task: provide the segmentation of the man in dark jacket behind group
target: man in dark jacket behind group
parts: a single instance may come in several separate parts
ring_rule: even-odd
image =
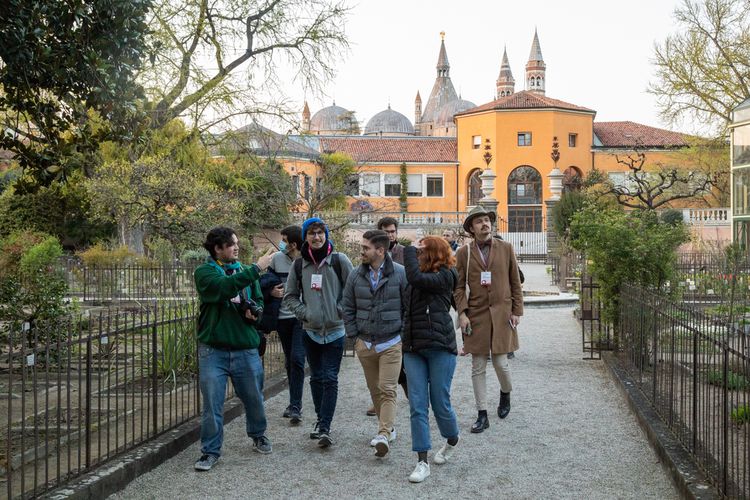
[[[234,389],[244,405],[246,414],[246,432],[253,440],[254,449],[263,454],[271,453],[272,446],[265,434],[267,424],[264,410],[263,389],[264,371],[258,351],[260,336],[254,325],[258,320],[263,304],[259,283],[260,272],[266,269],[271,261],[271,251],[260,257],[256,265],[244,266],[238,261],[239,243],[234,230],[226,227],[216,227],[208,233],[204,246],[210,254],[206,262],[195,269],[194,278],[200,302],[198,329],[199,381],[203,402],[200,437],[202,457],[195,463],[195,470],[208,471],[218,461],[223,440],[223,415],[227,378],[231,377]]]
[[[343,316],[347,336],[356,339],[355,349],[361,364],[379,422],[378,433],[370,444],[376,448],[376,456],[381,457],[388,453],[390,444],[396,437],[394,426],[398,380],[402,361],[401,340],[407,296],[407,283],[403,266],[393,261],[387,250],[389,243],[389,236],[383,230],[372,230],[364,233],[361,245],[362,264],[352,272],[347,282],[342,299]]]

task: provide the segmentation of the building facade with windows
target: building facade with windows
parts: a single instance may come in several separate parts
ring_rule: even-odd
[[[401,165],[407,165],[407,212],[464,212],[476,205],[482,196],[480,175],[488,166],[496,175],[493,197],[498,201],[498,215],[512,232],[540,232],[545,230],[546,201],[551,197],[548,177],[554,166],[550,155],[554,139],[559,144],[560,158],[557,166],[564,175],[564,189],[579,189],[586,174],[595,168],[610,176],[613,182],[624,181],[628,171],[618,160],[637,149],[645,152],[649,164],[666,164],[686,161],[678,153],[689,146],[688,138],[682,134],[631,122],[595,122],[596,110],[547,96],[547,69],[538,35],[535,31],[524,77],[524,89],[517,92],[507,53],[503,53],[499,76],[494,85],[496,100],[477,106],[458,95],[452,85],[445,41],[442,32],[434,85],[424,108],[418,91],[415,103],[414,122],[390,107],[370,118],[360,136],[359,126],[351,121],[353,113],[339,106],[329,106],[312,115],[306,102],[301,123],[302,134],[289,137],[290,141],[304,145],[305,150],[321,153],[344,152],[359,164],[357,176],[348,184],[347,193],[350,207],[367,205],[382,211],[400,211]],[[292,156],[282,159],[300,192],[314,188],[315,165],[308,157],[296,158]],[[492,153],[487,164],[486,152]]]
[[[750,248],[750,98],[742,103],[733,110],[732,122],[730,126],[731,156],[731,196],[733,240],[739,243],[746,249]]]

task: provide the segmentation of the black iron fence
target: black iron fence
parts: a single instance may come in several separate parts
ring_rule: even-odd
[[[551,269],[551,282],[559,287],[561,291],[568,291],[579,292],[585,263],[582,254],[572,251],[551,252],[548,257],[547,261]]]
[[[629,372],[661,417],[709,476],[723,495],[733,498],[750,498],[750,363],[748,334],[737,322],[731,323],[724,318],[702,313],[690,304],[677,301],[663,294],[650,292],[641,288],[625,286],[620,297],[619,345]]]
[[[0,480],[4,480],[8,499],[34,497],[59,486],[105,462],[199,415],[201,408],[198,377],[195,328],[198,310],[197,302],[193,299],[183,302],[153,302],[141,307],[70,316],[46,323],[6,325],[0,330],[0,413],[8,417],[0,427]],[[263,359],[266,378],[285,376],[284,357],[276,333],[268,335],[268,348]],[[234,396],[229,384],[228,397]]]
[[[69,296],[77,298],[86,303],[104,304],[128,301],[151,301],[157,299],[189,299],[195,296],[195,288],[193,280],[193,272],[198,263],[192,264],[188,263],[169,265],[161,264],[141,265],[88,266],[72,259],[64,259],[60,263],[68,289]]]
[[[546,221],[543,216],[539,216],[530,222],[522,224],[513,221],[509,222],[501,218],[496,221],[496,228],[497,234],[512,245],[517,258],[521,262],[538,262],[545,263],[547,258],[548,242],[547,243]]]

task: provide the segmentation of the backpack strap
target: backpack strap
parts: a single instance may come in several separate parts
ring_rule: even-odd
[[[340,284],[340,291],[338,297],[338,302],[341,302],[343,296],[343,292],[345,284],[342,278],[342,270],[338,252],[331,253],[331,264],[337,276],[338,280]]]
[[[331,265],[335,272],[340,284],[340,291],[338,301],[340,302],[342,297],[345,284],[342,277],[343,274],[338,252],[331,253]],[[301,256],[294,261],[294,268],[297,280],[298,288],[300,292],[300,300],[303,300],[302,272],[303,260]]]
[[[302,274],[303,261],[302,257],[298,257],[294,262],[294,268],[297,281],[297,285],[300,295],[300,301],[304,302],[303,297]]]

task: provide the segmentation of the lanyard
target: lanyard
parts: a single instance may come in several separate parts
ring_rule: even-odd
[[[479,244],[475,242],[475,246],[479,254],[479,256],[483,265],[483,266],[486,271],[488,267],[488,263],[482,251],[479,246]],[[490,252],[491,250],[491,241],[490,243]]]
[[[317,268],[319,272],[322,267],[325,263],[326,263],[325,258],[318,264],[315,259],[313,255],[312,251],[310,247],[308,247],[308,253],[313,263]]]

